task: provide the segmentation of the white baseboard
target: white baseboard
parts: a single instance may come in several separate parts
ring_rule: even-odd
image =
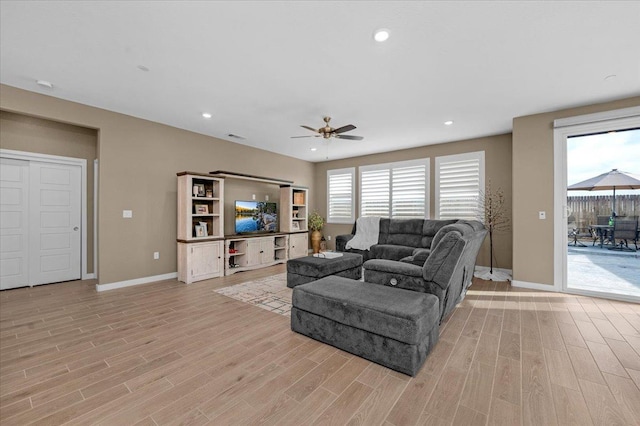
[[[136,279],[117,282],[105,284],[97,284],[96,289],[98,292],[115,289],[122,288],[154,282],[167,280],[177,278],[177,272],[170,273],[159,275],[140,278]]]
[[[82,280],[88,280],[95,279],[97,278],[95,273],[87,273],[82,276]]]
[[[538,283],[534,283],[516,280],[513,280],[511,284],[513,287],[517,287],[531,289],[536,290],[553,292],[557,292],[556,288],[552,285],[547,285]]]

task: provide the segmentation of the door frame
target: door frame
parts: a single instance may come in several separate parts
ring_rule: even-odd
[[[627,108],[554,120],[554,290],[560,292],[640,303],[640,298],[630,296],[576,289],[569,289],[567,285],[567,247],[568,243],[567,222],[568,217],[566,196],[567,186],[567,141],[569,137],[620,129],[625,128],[640,127],[640,107]]]
[[[94,273],[90,274],[87,271],[87,208],[86,204],[87,184],[87,172],[86,159],[76,158],[45,154],[21,151],[5,149],[0,149],[0,157],[19,160],[32,161],[55,164],[80,166],[81,170],[81,228],[81,279],[92,279],[96,277],[97,264],[94,264]],[[94,241],[97,241],[96,228],[98,223],[94,223]]]

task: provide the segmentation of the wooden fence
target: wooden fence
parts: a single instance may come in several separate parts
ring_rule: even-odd
[[[613,202],[613,195],[584,196],[571,196],[567,197],[567,206],[569,218],[568,223],[575,222],[579,228],[584,228],[591,224],[596,224],[596,216],[610,216],[612,212]],[[636,216],[640,216],[640,194],[635,194],[631,195],[616,195],[616,212],[617,216],[626,216],[631,217]]]

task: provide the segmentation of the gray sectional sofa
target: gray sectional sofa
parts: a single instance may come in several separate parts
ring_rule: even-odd
[[[379,227],[378,244],[372,246],[370,250],[345,249],[347,242],[353,238],[356,232],[356,224],[354,224],[351,234],[336,236],[336,251],[356,253],[363,255],[363,261],[370,259],[402,260],[406,262],[422,265],[428,256],[430,252],[433,239],[437,233],[443,226],[455,223],[457,220],[406,219],[395,219],[381,218]]]
[[[440,323],[462,299],[471,281],[477,255],[488,230],[478,221],[401,221],[382,219],[387,223],[381,225],[379,244],[372,247],[367,256],[388,256],[393,259],[373,258],[364,262],[364,282],[333,275],[295,287],[293,291],[293,307],[291,313],[291,328],[295,331],[409,375],[415,375],[438,340]],[[416,256],[426,258],[421,264],[415,264]],[[437,228],[433,235],[427,235]]]

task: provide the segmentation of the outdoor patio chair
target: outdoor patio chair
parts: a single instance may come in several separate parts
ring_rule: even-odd
[[[619,241],[619,249],[622,250],[626,247],[628,250],[628,241],[633,242],[635,246],[635,250],[638,250],[637,241],[637,237],[638,219],[628,219],[616,218],[614,225],[614,230],[613,234],[615,238]]]
[[[592,246],[595,246],[595,244],[599,239],[602,233],[603,240],[603,244],[607,244],[611,243],[611,233],[606,229],[595,229],[593,233],[593,242]],[[609,225],[609,221],[610,217],[608,216],[597,216],[596,221],[596,225]]]
[[[570,241],[568,245],[572,245],[578,247],[587,247],[582,241],[579,241],[579,238],[589,238],[593,237],[592,230],[589,228],[579,228],[574,220],[573,221],[568,222],[568,236]],[[569,220],[573,219],[572,215]]]

